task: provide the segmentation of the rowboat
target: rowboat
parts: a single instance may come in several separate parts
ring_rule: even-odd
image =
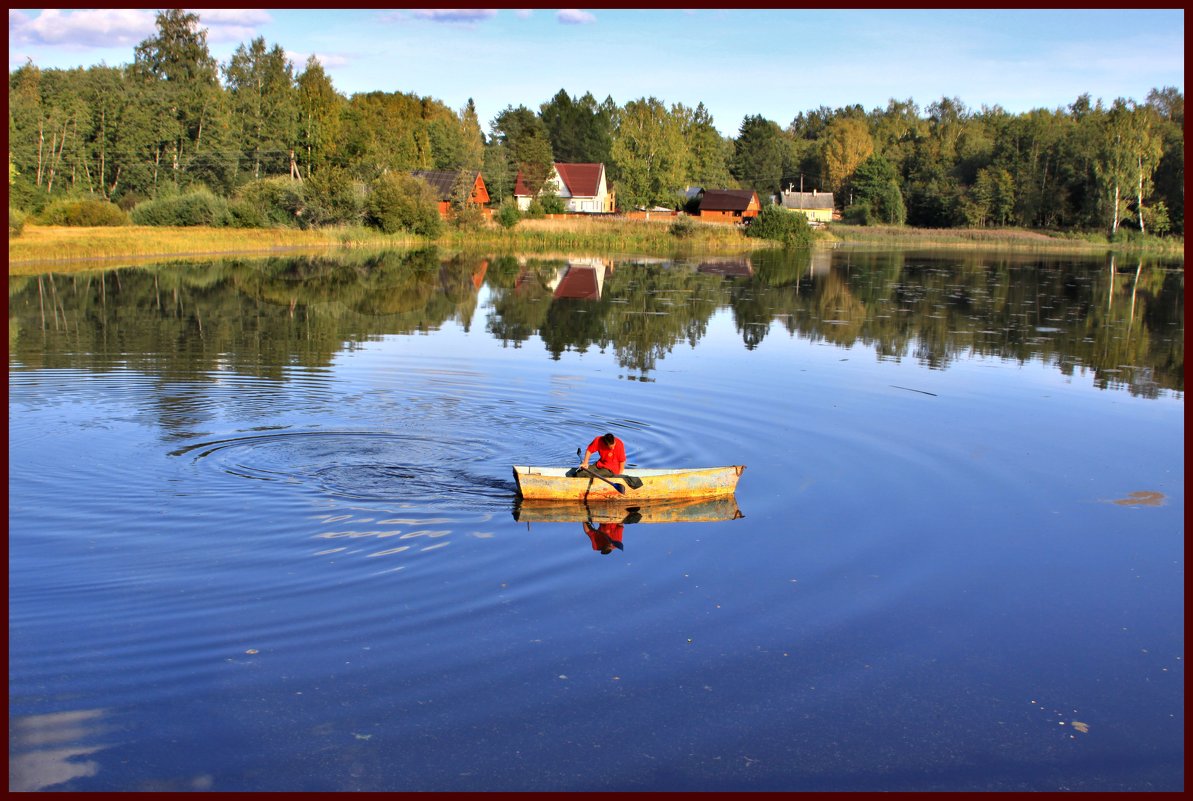
[[[734,495],[708,498],[683,499],[669,498],[638,501],[616,500],[600,500],[589,502],[570,500],[563,501],[546,499],[518,499],[513,510],[514,520],[521,522],[578,522],[637,524],[637,523],[708,522],[733,520],[743,517]]]
[[[626,475],[640,479],[641,486],[633,489],[627,481],[614,478],[603,480],[585,475],[568,477],[568,467],[543,467],[514,465],[513,471],[519,494],[528,499],[583,500],[614,499],[637,500],[663,498],[695,498],[728,496],[734,493],[744,465],[680,469],[656,468],[636,468]],[[626,492],[619,493],[610,482],[622,487]]]

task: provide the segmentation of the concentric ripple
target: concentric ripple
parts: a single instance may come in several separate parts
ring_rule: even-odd
[[[510,480],[492,474],[491,446],[482,442],[458,439],[435,439],[418,435],[365,431],[279,431],[196,443],[173,451],[170,456],[191,458],[194,463],[240,478],[302,486],[330,500],[408,505],[415,504],[429,508],[495,506],[509,502]]]

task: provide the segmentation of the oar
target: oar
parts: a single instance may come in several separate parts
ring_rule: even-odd
[[[643,483],[640,478],[633,476],[618,474],[613,476],[613,478],[619,478],[625,480],[628,485],[633,489],[637,489],[642,487]],[[582,456],[583,452],[582,448],[577,448],[577,457]],[[619,491],[624,495],[624,488],[620,488]],[[618,487],[619,485],[613,484],[613,486]],[[585,468],[576,468],[580,470]]]
[[[624,495],[626,491],[624,486],[615,483],[606,478],[595,473],[584,467],[577,467],[578,472],[582,471],[593,477],[598,478],[611,486],[620,494]]]

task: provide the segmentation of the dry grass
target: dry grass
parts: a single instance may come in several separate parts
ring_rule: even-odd
[[[20,236],[9,239],[9,270],[35,264],[41,265],[80,262],[99,262],[115,259],[224,255],[339,246],[340,241],[333,232],[268,229],[235,229],[192,227],[178,228],[132,226],[122,227],[67,227],[27,225]]]

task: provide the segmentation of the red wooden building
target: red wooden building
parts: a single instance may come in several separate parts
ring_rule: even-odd
[[[754,190],[718,189],[705,189],[702,193],[699,205],[698,215],[702,220],[729,222],[739,222],[757,216],[761,209],[760,199]]]
[[[452,192],[460,177],[462,170],[418,170],[410,172],[413,176],[421,179],[430,185],[437,195],[440,216],[446,218],[450,216],[451,210]],[[479,207],[488,214],[488,205],[490,198],[481,173],[477,172],[473,178],[471,190],[468,203]]]

